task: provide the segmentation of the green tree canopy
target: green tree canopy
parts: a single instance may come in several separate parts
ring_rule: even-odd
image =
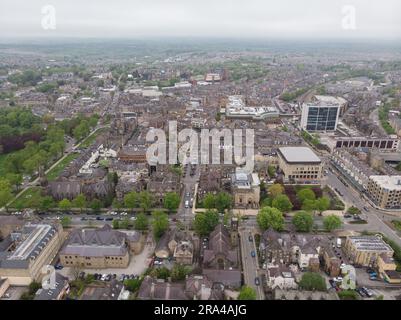
[[[168,216],[166,213],[159,211],[154,211],[152,214],[152,226],[154,235],[156,239],[159,239],[169,227],[169,223]]]
[[[145,212],[149,211],[150,208],[152,208],[153,202],[153,197],[151,193],[147,191],[141,191],[139,195],[139,200],[140,206],[143,210]]]
[[[232,199],[231,195],[225,192],[220,192],[216,195],[215,200],[216,209],[220,212],[224,212],[225,209],[230,209],[232,205]]]
[[[219,222],[219,216],[217,211],[213,210],[206,210],[205,212],[197,213],[195,217],[194,224],[194,228],[197,233],[202,236],[209,235],[215,228]]]
[[[262,230],[266,230],[270,228],[272,228],[277,231],[282,231],[284,228],[284,219],[283,215],[280,210],[276,208],[268,207],[263,207],[263,208],[259,210],[259,212],[257,216],[257,222],[260,227]]]
[[[282,184],[277,184],[277,183],[272,185],[268,188],[268,192],[273,199],[284,192],[284,188]]]
[[[316,196],[312,189],[308,188],[303,188],[297,192],[297,197],[301,203],[304,203],[305,200],[315,200],[316,198]]]
[[[71,209],[71,204],[70,200],[69,200],[65,198],[61,200],[58,205],[61,210],[66,211],[70,209]]]
[[[326,283],[324,279],[320,274],[313,272],[308,272],[304,273],[299,283],[299,287],[305,290],[311,291],[315,290],[320,291],[326,291],[327,289]]]
[[[294,216],[292,220],[293,223],[296,229],[296,231],[301,232],[310,232],[313,226],[313,215],[307,212],[303,211],[298,211]]]
[[[137,218],[134,223],[134,228],[137,230],[146,230],[148,229],[148,225],[149,223],[148,219],[145,214],[141,213],[137,215]]]
[[[0,207],[2,207],[6,205],[12,198],[13,197],[10,182],[6,179],[0,178]]]
[[[330,206],[330,199],[327,197],[321,197],[316,200],[316,209],[320,212],[322,212],[328,210]]]
[[[124,196],[124,204],[127,208],[132,210],[138,206],[139,202],[139,196],[137,192],[131,191]]]
[[[171,212],[178,209],[180,202],[180,197],[177,193],[173,192],[169,192],[165,194],[164,199],[164,207]]]
[[[63,216],[60,221],[62,226],[65,228],[70,226],[72,219],[71,221],[71,217],[67,216]]]
[[[273,199],[272,203],[272,207],[276,208],[283,212],[289,212],[293,207],[293,206],[290,200],[287,195],[283,194],[280,194]]]
[[[93,212],[98,213],[102,207],[103,206],[102,202],[98,199],[95,199],[91,201],[90,206],[93,211]]]
[[[240,293],[238,297],[238,300],[256,300],[257,296],[256,291],[252,288],[248,286],[243,286],[241,289]]]
[[[73,207],[78,208],[79,208],[82,213],[83,208],[86,207],[86,199],[85,195],[81,193],[81,194],[78,195],[72,202]]]
[[[325,229],[330,232],[341,227],[342,225],[342,221],[339,216],[333,215],[329,215],[323,219],[323,224]]]
[[[172,281],[180,281],[185,280],[186,276],[190,273],[191,269],[181,264],[175,263],[171,271],[171,275]]]
[[[316,200],[306,199],[303,202],[302,206],[302,210],[309,211],[313,211],[317,209],[317,202]]]

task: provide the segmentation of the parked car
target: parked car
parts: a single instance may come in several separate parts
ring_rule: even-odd
[[[252,242],[253,240],[253,239],[252,235],[249,235],[249,241]]]
[[[356,288],[358,289],[355,289],[361,297],[367,297],[366,293],[360,288]]]
[[[124,282],[125,274],[121,274],[118,279],[118,281],[122,282],[123,280]]]
[[[259,286],[260,284],[260,280],[257,276],[255,279],[255,285]]]
[[[251,256],[253,257],[257,256],[256,255],[255,251],[251,251]]]

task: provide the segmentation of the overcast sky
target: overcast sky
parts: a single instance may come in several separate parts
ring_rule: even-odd
[[[401,0],[396,0],[0,0],[0,38],[25,37],[108,37],[139,38],[151,36],[158,37],[237,37],[290,38],[372,38],[401,39]],[[45,19],[41,9],[47,5],[52,5],[55,9],[55,29],[45,30],[42,26],[43,19],[46,26],[52,25],[51,19]],[[352,9],[343,9],[347,4],[355,7],[355,24],[353,26]]]

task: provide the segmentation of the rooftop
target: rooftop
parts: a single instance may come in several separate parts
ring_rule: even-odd
[[[387,243],[383,241],[381,237],[377,236],[353,236],[348,238],[350,239],[350,240],[358,250],[367,251],[378,251],[393,252],[393,250]]]
[[[376,183],[382,188],[389,190],[393,190],[400,191],[401,189],[401,176],[370,176],[369,179]]]
[[[321,160],[310,148],[306,147],[282,147],[278,149],[280,153],[287,162],[292,163],[301,163],[305,162],[316,163],[321,163]]]

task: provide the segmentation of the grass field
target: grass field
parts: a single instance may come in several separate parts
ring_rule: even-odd
[[[21,196],[16,199],[11,203],[9,207],[12,208],[24,208],[29,207],[29,204],[32,198],[36,197],[40,197],[42,188],[38,187],[33,187],[29,188],[21,194]]]
[[[110,129],[108,128],[102,128],[98,130],[95,133],[88,137],[83,140],[79,145],[80,148],[86,148],[92,145],[98,136],[103,133],[108,131]]]
[[[72,153],[67,156],[56,166],[51,170],[48,172],[46,176],[49,181],[53,181],[54,180],[59,176],[66,166],[72,162],[72,161],[78,157],[78,153]]]
[[[4,169],[4,165],[6,158],[8,154],[1,154],[0,157],[0,177],[4,176],[6,173]]]

